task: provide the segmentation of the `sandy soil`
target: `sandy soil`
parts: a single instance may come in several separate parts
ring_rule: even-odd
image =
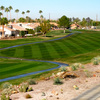
[[[29,87],[33,87],[34,91],[25,93],[20,93],[11,95],[12,100],[44,100],[42,99],[47,100],[71,100],[79,95],[84,92],[94,87],[100,83],[100,65],[94,66],[92,64],[88,64],[84,67],[90,71],[94,72],[92,73],[96,75],[96,77],[94,76],[90,78],[84,77],[84,75],[81,76],[77,78],[73,79],[65,79],[63,80],[64,84],[60,85],[53,85],[53,81],[52,79],[47,81],[40,81],[37,85],[33,85]],[[26,99],[25,96],[27,94],[29,94],[33,97],[30,99]],[[75,85],[77,85],[79,88],[79,90],[77,90],[72,87]],[[41,96],[42,94],[43,91],[46,95],[47,96]],[[61,93],[61,89],[63,89],[63,94]],[[82,71],[78,72],[81,73],[81,72]],[[99,72],[96,72],[97,71]]]

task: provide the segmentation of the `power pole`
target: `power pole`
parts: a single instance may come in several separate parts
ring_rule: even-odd
[[[96,16],[96,27],[98,23],[98,13]]]
[[[50,12],[49,14],[49,22],[50,20]]]

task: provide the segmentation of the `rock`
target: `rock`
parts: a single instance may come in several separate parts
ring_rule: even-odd
[[[59,99],[59,97],[56,98]]]
[[[65,72],[59,72],[55,75],[58,77],[63,77],[61,76],[65,74]]]
[[[10,93],[14,94],[18,93],[18,91],[13,91]]]
[[[66,67],[67,71],[71,72],[72,70],[72,68],[70,67]]]
[[[47,81],[51,79],[48,77],[44,79]]]
[[[49,97],[53,97],[51,94]]]
[[[78,75],[72,72],[67,72],[61,76],[63,77],[61,78],[68,78],[66,77],[70,78],[74,78],[78,77]]]
[[[58,95],[58,92],[56,92],[55,95]]]
[[[41,96],[46,96],[46,95],[43,91]]]
[[[74,85],[73,88],[77,90],[79,90],[79,87],[76,85]]]

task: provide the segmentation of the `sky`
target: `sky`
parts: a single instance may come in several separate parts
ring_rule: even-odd
[[[12,13],[12,17],[15,18],[16,18],[16,16],[15,9],[19,9],[20,12],[19,12],[18,16],[21,17],[22,17],[22,11],[25,11],[30,10],[30,13],[25,15],[28,16],[26,15],[30,16],[33,19],[38,18],[40,17],[39,10],[42,10],[43,11],[42,15],[47,19],[49,19],[49,13],[50,15],[50,19],[59,19],[61,16],[66,15],[66,16],[71,18],[74,17],[79,17],[81,20],[84,16],[85,18],[89,17],[94,20],[96,20],[96,15],[98,15],[98,20],[100,20],[100,0],[0,0],[0,6],[3,6],[7,7],[12,6],[13,8]],[[5,15],[6,17],[6,14]]]

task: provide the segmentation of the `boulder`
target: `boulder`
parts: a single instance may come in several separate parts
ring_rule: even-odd
[[[61,78],[68,78],[66,77],[70,78],[74,78],[78,77],[78,75],[72,72],[67,72],[61,76],[63,77]]]
[[[63,75],[67,72],[59,72],[55,75],[58,77],[62,77],[62,75]]]

